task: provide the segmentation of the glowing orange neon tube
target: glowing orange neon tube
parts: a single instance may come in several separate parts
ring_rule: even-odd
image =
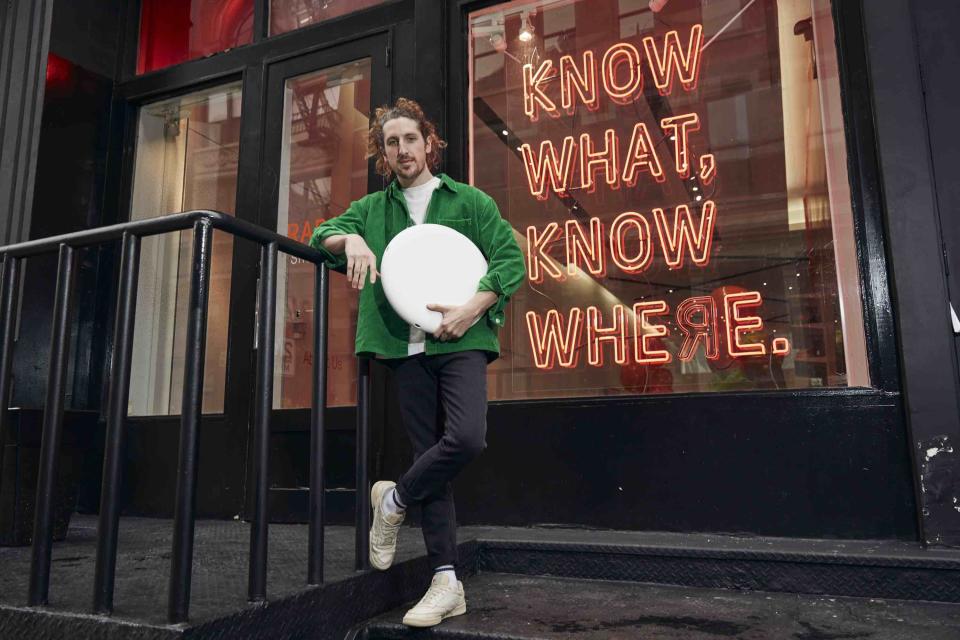
[[[524,163],[530,193],[539,200],[546,200],[549,196],[547,184],[548,180],[554,192],[565,193],[572,177],[573,161],[576,149],[576,142],[572,136],[566,136],[563,141],[562,148],[559,158],[552,142],[548,140],[541,141],[539,153],[535,159],[533,149],[525,142],[521,147],[521,153]]]
[[[783,337],[777,337],[772,340],[771,349],[773,354],[785,357],[790,354],[791,350],[790,344],[787,338]]]
[[[619,188],[618,153],[618,139],[613,129],[607,129],[604,133],[605,144],[602,151],[594,151],[590,136],[587,132],[580,135],[580,174],[581,188],[589,194],[595,191],[594,173],[598,168],[603,170],[605,182],[609,188],[614,190]]]
[[[672,356],[668,351],[652,349],[648,343],[648,340],[669,335],[669,329],[664,325],[651,322],[649,317],[669,314],[669,307],[665,301],[658,300],[633,304],[634,340],[634,359],[639,364],[665,364],[671,362]]]
[[[713,154],[705,154],[700,157],[700,169],[699,176],[702,184],[709,185],[714,179],[716,177],[717,169],[715,157]]]
[[[684,335],[683,342],[678,356],[681,361],[689,361],[693,359],[699,342],[703,341],[706,358],[710,360],[715,360],[719,358],[719,346],[720,336],[717,328],[718,322],[716,308],[716,303],[712,296],[697,296],[686,299],[678,305],[676,312],[677,326]],[[701,316],[699,320],[695,319],[697,315]]]
[[[528,278],[531,282],[538,283],[543,281],[543,272],[547,273],[556,280],[564,280],[564,275],[555,262],[548,257],[545,248],[554,241],[559,233],[559,224],[555,222],[550,222],[540,235],[535,226],[528,226],[526,231],[527,243],[527,268]]]
[[[595,305],[587,308],[587,333],[588,361],[590,365],[598,367],[603,366],[603,353],[602,342],[609,342],[613,344],[614,350],[614,359],[617,364],[622,365],[626,363],[627,355],[627,326],[624,305],[616,304],[613,308],[613,327],[600,327],[602,321],[600,311]]]
[[[583,311],[579,308],[575,307],[570,310],[570,315],[566,325],[566,330],[563,329],[563,321],[558,311],[552,310],[547,312],[546,320],[541,324],[538,313],[529,310],[525,316],[535,366],[540,369],[552,369],[557,361],[562,368],[576,368],[579,355],[578,343],[582,333],[583,323]]]
[[[583,67],[577,68],[573,56],[567,55],[561,57],[559,63],[559,69],[561,93],[561,105],[569,115],[573,115],[575,111],[574,91],[579,96],[580,100],[590,112],[599,108],[599,100],[598,83],[593,52],[589,50],[582,54]]]
[[[556,105],[546,94],[542,87],[555,79],[557,74],[550,59],[545,59],[534,72],[532,64],[525,64],[522,69],[524,104],[524,112],[533,123],[539,119],[539,109],[547,112],[550,116],[555,118],[561,116]]]
[[[724,294],[727,346],[728,353],[733,358],[762,355],[766,355],[766,346],[762,343],[742,343],[744,333],[763,330],[763,320],[759,316],[742,314],[742,309],[758,307],[763,303],[760,293],[756,291],[743,292]]]
[[[617,104],[624,105],[631,103],[642,95],[643,81],[643,76],[641,68],[641,57],[638,49],[630,43],[621,42],[610,47],[605,53],[601,64],[604,89],[611,100]],[[620,66],[626,66],[628,74],[625,82],[620,82],[617,77]]]
[[[716,205],[711,199],[704,202],[698,229],[695,225],[688,205],[680,205],[675,208],[672,225],[668,223],[666,215],[662,209],[656,207],[653,212],[666,264],[672,269],[679,269],[684,265],[685,246],[689,252],[691,261],[698,267],[705,267],[710,262],[714,227],[716,219]]]
[[[678,77],[684,89],[689,92],[696,88],[700,72],[703,35],[702,25],[696,23],[691,30],[686,50],[681,46],[679,34],[676,30],[669,31],[664,38],[664,51],[662,56],[654,38],[649,36],[642,40],[653,80],[661,95],[668,95],[672,92],[674,75]]]
[[[628,211],[621,214],[615,218],[610,230],[610,255],[615,264],[626,273],[634,274],[643,272],[651,265],[653,256],[650,225],[644,216],[636,212]],[[626,235],[632,229],[636,230],[639,247],[635,256],[628,256],[625,249]]]
[[[689,134],[700,129],[699,116],[696,112],[661,119],[661,126],[666,134],[671,135],[674,141],[675,157],[675,167],[678,174],[683,178],[689,177],[690,173]]]
[[[606,273],[606,267],[604,233],[603,225],[598,217],[592,217],[589,222],[590,228],[590,237],[588,241],[582,227],[578,221],[568,219],[565,223],[566,241],[567,271],[570,276],[577,274],[577,265],[583,264],[588,272],[595,277],[600,278],[604,277]]]
[[[666,178],[646,125],[639,121],[634,127],[625,160],[622,177],[623,181],[627,186],[632,187],[636,184],[639,170],[648,170],[657,182],[663,182]]]

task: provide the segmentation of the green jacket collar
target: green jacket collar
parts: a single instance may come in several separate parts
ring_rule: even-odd
[[[434,174],[442,181],[440,186],[447,189],[453,193],[457,193],[458,189],[456,182],[454,180],[444,173]],[[388,186],[386,190],[388,196],[395,198],[402,198],[402,189],[395,177]]]

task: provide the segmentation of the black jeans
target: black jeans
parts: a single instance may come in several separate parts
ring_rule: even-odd
[[[398,497],[406,505],[419,504],[421,508],[421,527],[431,567],[457,564],[456,519],[451,482],[467,464],[477,457],[485,447],[487,397],[486,392],[486,375],[487,357],[484,351],[473,350],[461,352],[428,356],[420,354],[406,358],[381,361],[393,370],[402,420],[413,445],[415,461],[397,482]],[[441,422],[438,415],[441,407],[443,418]]]

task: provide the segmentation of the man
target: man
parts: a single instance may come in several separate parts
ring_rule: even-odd
[[[381,571],[393,564],[399,527],[410,504],[421,505],[423,537],[434,575],[427,593],[404,617],[405,624],[424,628],[466,611],[462,583],[457,580],[456,520],[450,481],[486,447],[486,365],[499,356],[498,331],[503,322],[505,304],[524,279],[524,260],[511,226],[501,217],[495,202],[483,192],[441,174],[435,175],[444,143],[417,103],[400,97],[395,105],[378,108],[368,135],[368,150],[384,178],[396,177],[386,189],[353,202],[344,213],[317,226],[309,244],[324,253],[329,267],[345,272],[352,286],[360,291],[356,354],[376,357],[394,371],[402,420],[413,445],[415,462],[396,482],[380,481],[372,486],[373,523],[370,534],[370,563]],[[464,306],[427,305],[444,315],[440,327],[429,335],[404,322],[389,306],[378,278],[377,266],[389,241],[404,228],[425,222],[450,226],[473,240],[488,261],[488,272],[480,281],[475,294]],[[444,422],[438,425],[438,408],[443,408]]]

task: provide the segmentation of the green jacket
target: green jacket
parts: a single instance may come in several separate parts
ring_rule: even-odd
[[[442,184],[432,193],[424,223],[442,224],[463,233],[479,248],[488,263],[488,272],[479,282],[478,289],[496,293],[499,300],[487,311],[485,320],[476,323],[459,340],[437,341],[431,333],[426,333],[425,352],[429,355],[477,349],[488,352],[488,362],[496,359],[501,351],[497,334],[504,321],[504,307],[525,278],[525,262],[510,224],[502,218],[494,200],[478,189],[455,181],[443,174],[438,174]],[[317,225],[309,244],[323,254],[328,267],[342,273],[346,270],[346,256],[333,254],[322,247],[322,241],[331,235],[359,234],[376,256],[378,268],[387,244],[396,234],[413,224],[400,187],[395,180],[384,190],[370,194],[352,203],[344,213]],[[356,339],[356,353],[361,356],[374,354],[388,358],[407,357],[410,325],[396,314],[386,298],[380,279],[371,286],[368,280],[360,294]]]

